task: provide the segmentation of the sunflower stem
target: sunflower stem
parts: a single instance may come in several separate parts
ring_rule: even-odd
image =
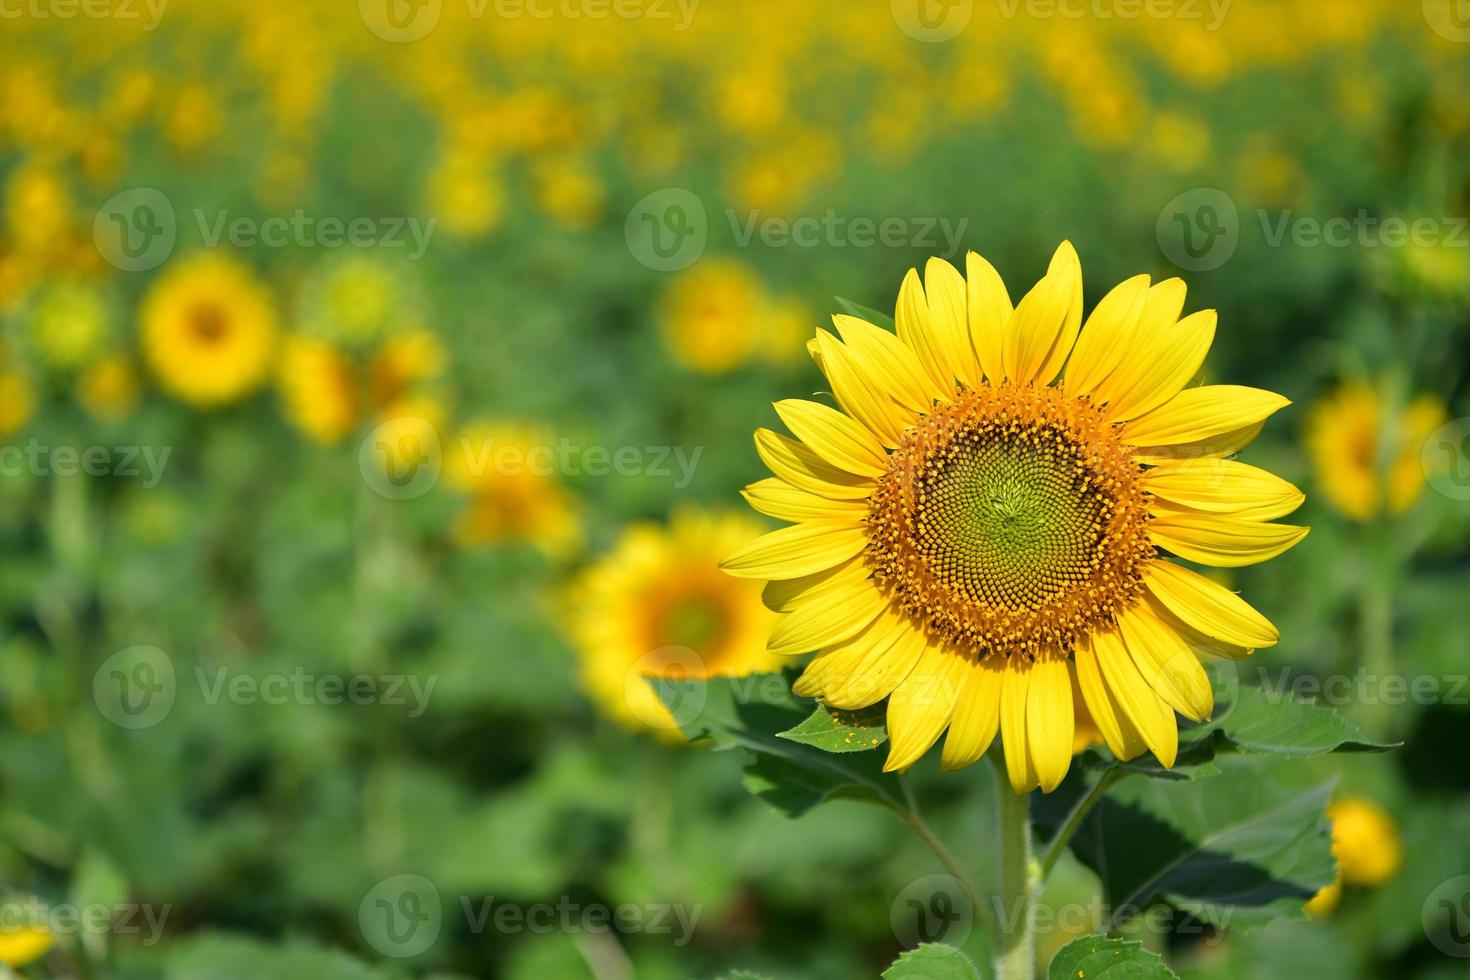
[[[1035,943],[1033,905],[1040,872],[1032,860],[1029,815],[1029,794],[1018,794],[1013,791],[1000,753],[991,753],[996,778],[1000,883],[996,913],[998,940],[996,971],[997,980],[1035,980]]]
[[[1102,775],[1087,794],[1080,798],[1068,815],[1060,829],[1047,847],[1040,865],[1041,881],[1045,882],[1054,866],[1086,816],[1112,786],[1127,774],[1123,769],[1109,767]]]

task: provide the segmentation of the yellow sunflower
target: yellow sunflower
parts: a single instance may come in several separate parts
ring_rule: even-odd
[[[140,317],[142,347],[148,363],[163,389],[186,402],[201,407],[214,407],[237,401],[257,389],[268,377],[276,344],[277,319],[267,291],[246,267],[222,254],[207,251],[182,260],[154,283],[143,301]]]
[[[574,497],[559,481],[555,438],[533,423],[505,420],[474,422],[462,429],[445,449],[445,476],[450,485],[468,498],[456,524],[456,536],[462,545],[475,546],[529,541],[553,558],[568,555],[581,541],[581,525]]]
[[[805,400],[778,401],[776,411],[797,438],[758,429],[756,449],[775,475],[746,489],[752,507],[793,525],[763,536],[727,557],[723,567],[737,577],[766,580],[765,601],[782,615],[767,645],[776,653],[818,652],[795,689],[847,710],[888,700],[889,770],[907,769],[946,731],[942,765],[951,770],[977,762],[999,734],[1011,783],[1017,791],[1056,788],[1070,766],[1075,732],[1074,685],[1108,748],[1125,760],[1149,751],[1169,767],[1177,752],[1177,713],[1195,721],[1210,717],[1214,701],[1200,656],[1240,657],[1279,638],[1273,624],[1234,593],[1161,554],[1162,550],[1193,563],[1229,567],[1264,561],[1295,545],[1308,529],[1273,522],[1304,499],[1296,487],[1260,469],[1230,459],[1287,400],[1271,392],[1231,385],[1190,386],[1212,342],[1217,316],[1210,310],[1183,317],[1184,283],[1133,277],[1106,294],[1083,326],[1081,268],[1073,247],[1062,244],[1043,279],[1014,307],[1000,276],[979,254],[968,254],[966,276],[939,259],[905,277],[896,306],[897,335],[853,316],[834,316],[838,337],[821,330],[810,345],[841,410]]]
[[[1403,513],[1421,497],[1426,479],[1420,453],[1425,441],[1449,417],[1445,407],[1434,395],[1418,395],[1401,411],[1395,411],[1374,385],[1362,379],[1349,381],[1317,402],[1309,413],[1305,429],[1305,443],[1325,498],[1335,508],[1355,520],[1368,521],[1386,509],[1389,514]]]
[[[762,604],[760,584],[729,578],[718,569],[721,557],[762,530],[754,520],[742,515],[687,509],[674,512],[667,526],[645,521],[625,528],[612,551],[581,575],[572,588],[572,633],[579,655],[584,686],[610,716],[633,727],[649,727],[674,735],[677,722],[645,681],[648,676],[694,677],[737,676],[774,668],[777,659],[764,646],[776,616]]]

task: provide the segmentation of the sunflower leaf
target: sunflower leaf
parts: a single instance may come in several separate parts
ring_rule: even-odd
[[[895,330],[895,322],[892,316],[838,296],[834,299],[844,310],[848,314],[891,331]]]
[[[1090,934],[1074,940],[1055,953],[1047,972],[1047,980],[1075,980],[1080,977],[1096,980],[1178,980],[1177,975],[1165,965],[1158,955],[1144,948],[1140,942]]]
[[[922,944],[914,949],[906,951],[882,974],[883,980],[979,980],[980,974],[974,965],[966,955],[954,947],[937,944]]]
[[[745,783],[748,790],[784,815],[795,817],[830,799],[848,799],[874,803],[898,811],[903,809],[897,778],[883,772],[880,754],[860,752],[835,753],[783,735],[812,721],[810,705],[790,692],[793,672],[698,680],[649,678],[649,683],[676,719],[685,737],[692,741],[707,741],[717,750],[739,750],[746,754]]]
[[[870,751],[887,740],[884,708],[880,705],[854,711],[844,711],[820,702],[807,719],[789,730],[778,733],[777,737],[809,745],[827,752],[840,753]]]
[[[1100,876],[1111,917],[1110,928],[1131,918],[1161,900],[1209,925],[1247,928],[1280,919],[1301,917],[1303,904],[1334,878],[1335,870],[1325,812],[1333,782],[1303,785],[1291,777],[1291,768],[1239,755],[1221,755],[1215,763],[1220,771],[1213,778],[1196,780],[1124,779],[1090,811],[1069,845],[1079,858]]]

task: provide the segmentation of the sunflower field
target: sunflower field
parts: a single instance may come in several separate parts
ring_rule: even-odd
[[[1470,4],[1457,0],[0,0],[0,977],[100,980],[1063,980],[1470,978]]]

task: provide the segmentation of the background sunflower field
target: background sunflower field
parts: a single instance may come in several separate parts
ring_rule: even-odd
[[[1330,821],[1337,880],[1248,920],[1209,921],[1147,891],[1131,933],[1186,977],[1470,977],[1470,384],[1470,8],[1461,0],[302,0],[0,0],[0,976],[260,980],[874,978],[927,934],[932,912],[963,945],[972,914],[915,827],[854,801],[801,806],[728,753],[687,746],[645,674],[768,679],[801,659],[767,654],[760,590],[717,573],[719,558],[772,525],[746,508],[739,491],[763,474],[749,432],[774,421],[769,402],[822,387],[805,344],[832,311],[887,309],[907,268],[978,250],[1018,289],[1066,238],[1082,256],[1087,302],[1137,272],[1188,282],[1188,308],[1220,311],[1209,379],[1269,388],[1294,399],[1255,445],[1252,459],[1305,489],[1308,539],[1269,565],[1229,575],[1281,629],[1282,643],[1237,666],[1239,684],[1333,707],[1394,751],[1319,757],[1260,770]],[[927,759],[908,775],[909,810],[978,881],[992,877],[989,780]],[[1069,855],[1043,898],[1039,942],[1045,954],[1107,921],[1113,890]]]

